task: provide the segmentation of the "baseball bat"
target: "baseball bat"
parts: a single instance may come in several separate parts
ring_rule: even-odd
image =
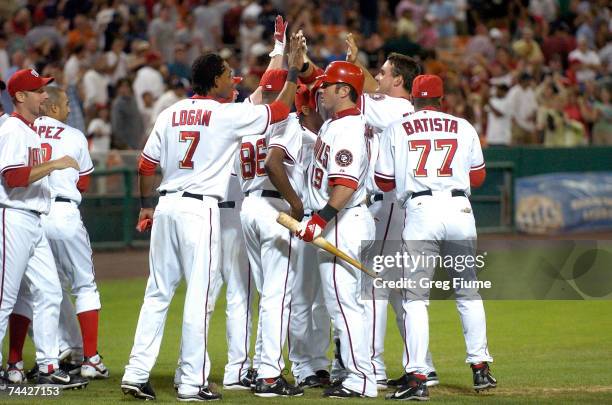
[[[333,245],[320,235],[312,241],[313,244],[348,263],[373,278],[378,278],[378,276],[367,268],[361,263]],[[277,219],[277,222],[294,233],[298,229],[300,222],[284,212],[280,212]]]

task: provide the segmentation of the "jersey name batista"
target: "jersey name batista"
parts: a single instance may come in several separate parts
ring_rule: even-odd
[[[457,120],[446,118],[419,118],[411,121],[407,121],[402,124],[408,136],[415,133],[428,132],[433,131],[451,133],[458,133],[458,124]]]

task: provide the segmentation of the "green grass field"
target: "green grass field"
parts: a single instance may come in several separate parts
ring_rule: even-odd
[[[460,403],[612,403],[612,301],[486,301],[485,306],[487,312],[489,347],[495,361],[491,367],[499,383],[497,389],[485,394],[476,394],[471,389],[471,371],[464,362],[465,350],[459,319],[453,302],[433,301],[430,306],[431,348],[441,384],[430,390],[431,402]],[[44,399],[45,403],[60,402],[65,404],[139,402],[131,397],[124,397],[119,387],[122,374],[129,355],[145,285],[145,279],[104,281],[99,284],[103,305],[100,328],[100,351],[111,372],[111,379],[104,381],[92,381],[86,390],[65,392],[59,399]],[[162,348],[151,378],[159,402],[175,402],[172,379],[177,359],[184,289],[182,287],[176,294],[167,322]],[[224,300],[220,300],[212,320],[209,340],[212,345],[209,351],[212,362],[211,382],[220,383],[226,357]],[[321,400],[322,390],[315,389],[307,392],[303,398],[262,399],[245,392],[224,392],[224,403],[330,403],[339,400]],[[401,375],[401,343],[395,325],[389,321],[385,356],[390,378]],[[375,399],[360,400],[367,403],[384,402],[384,391]],[[26,359],[33,359],[33,349],[29,341],[26,348]],[[0,403],[14,403],[17,398],[0,397]],[[23,403],[41,403],[40,399],[22,398]],[[34,360],[26,361],[29,368]]]

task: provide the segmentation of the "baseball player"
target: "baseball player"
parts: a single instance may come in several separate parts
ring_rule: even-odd
[[[245,196],[240,215],[250,266],[257,289],[260,295],[258,338],[261,343],[255,355],[258,366],[255,387],[255,395],[263,397],[303,395],[303,390],[288,383],[281,374],[284,364],[282,352],[286,337],[289,320],[291,296],[296,256],[292,251],[294,242],[288,230],[276,222],[279,211],[295,210],[296,200],[301,205],[299,198],[286,202],[275,188],[268,177],[264,166],[270,142],[270,135],[280,123],[272,125],[263,134],[243,136],[235,166],[235,170]],[[260,81],[263,102],[271,102],[282,89],[288,71],[280,69],[272,69],[265,72]],[[293,179],[299,179],[304,172],[294,169]]]
[[[364,78],[360,68],[349,62],[337,61],[331,63],[320,78],[321,84],[320,97],[322,105],[334,115],[321,126],[314,149],[314,153],[308,173],[308,185],[309,199],[312,209],[316,211],[308,221],[303,221],[296,233],[303,240],[309,242],[321,235],[340,249],[355,257],[360,257],[363,242],[372,240],[375,235],[374,221],[363,201],[366,195],[365,182],[368,170],[368,160],[365,122],[356,104],[362,92]],[[338,398],[361,397],[375,397],[377,393],[376,383],[370,361],[367,330],[361,326],[365,315],[364,303],[359,299],[362,273],[323,252],[318,252],[318,258],[323,290],[327,307],[341,342],[341,358],[347,370],[347,376],[341,384],[330,388],[324,392],[324,396]]]
[[[421,75],[414,79],[412,91],[416,112],[388,127],[382,135],[379,156],[376,166],[376,182],[383,191],[390,191],[395,187],[398,200],[404,207],[408,218],[402,234],[405,249],[410,253],[418,252],[427,256],[452,255],[475,255],[476,228],[469,199],[470,187],[480,187],[486,175],[481,147],[476,131],[467,121],[439,111],[443,88],[442,80],[434,75]],[[421,280],[432,280],[435,267],[419,265],[405,274],[417,282],[418,288],[404,290],[403,300],[405,329],[405,344],[408,348],[409,362],[406,367],[407,382],[387,398],[398,400],[425,400],[429,398],[426,382],[428,342],[429,338],[427,308],[429,288],[422,288]],[[477,291],[460,286],[455,289],[457,297],[457,308],[461,318],[467,350],[467,362],[472,365],[475,390],[494,388],[497,382],[490,373],[488,364],[492,359],[488,352],[484,306]],[[460,276],[462,280],[476,280],[475,268],[467,266],[464,270],[448,268],[451,278]]]
[[[175,290],[183,275],[187,282],[180,357],[180,379],[177,392],[179,401],[199,401],[219,399],[221,395],[210,390],[208,386],[210,363],[207,353],[208,308],[211,283],[219,267],[219,200],[224,197],[231,172],[231,162],[236,153],[240,137],[250,134],[265,132],[270,124],[284,120],[287,116],[295,94],[298,62],[302,57],[297,38],[292,37],[289,58],[290,71],[284,88],[275,101],[270,104],[256,106],[244,103],[227,103],[233,99],[234,83],[231,68],[216,53],[198,57],[192,67],[192,83],[195,96],[178,102],[161,113],[144,148],[139,165],[139,185],[141,192],[141,211],[139,217],[139,229],[146,229],[152,225],[150,253],[150,275],[130,357],[121,385],[123,392],[142,399],[155,399],[155,394],[149,381],[149,376],[159,351],[168,306]],[[162,171],[159,203],[153,209],[154,170],[159,163]]]
[[[55,171],[67,169],[79,171],[79,165],[72,157],[66,156],[44,162],[41,150],[41,142],[35,130],[33,122],[41,113],[41,105],[48,97],[44,87],[54,79],[41,77],[34,69],[23,69],[12,75],[8,83],[8,90],[15,105],[15,112],[0,126],[0,173],[2,177],[0,184],[0,209],[2,236],[0,251],[2,258],[2,278],[0,300],[0,342],[5,334],[9,316],[13,309],[21,286],[30,293],[38,304],[34,307],[32,315],[35,333],[34,342],[37,349],[36,358],[39,369],[37,383],[50,384],[66,388],[78,388],[86,385],[89,381],[79,376],[71,376],[59,368],[57,356],[59,352],[57,335],[60,303],[62,297],[60,284],[51,250],[41,225],[41,214],[49,213],[50,197],[48,175]]]
[[[383,247],[386,240],[400,240],[404,219],[403,210],[399,209],[393,193],[384,193],[376,187],[374,180],[374,167],[378,154],[379,136],[388,125],[415,112],[409,98],[413,80],[420,73],[421,69],[417,61],[407,56],[391,52],[375,77],[371,76],[367,69],[362,68],[365,76],[365,88],[367,92],[360,99],[359,106],[368,124],[371,155],[371,167],[368,179],[369,207],[377,226],[376,240],[381,241]],[[372,322],[371,357],[379,388],[386,388],[387,385],[396,386],[401,384],[403,376],[396,380],[387,380],[386,369],[383,357],[387,318],[387,300],[391,303],[396,315],[396,321],[400,335],[404,337],[402,299],[398,291],[377,291],[372,287],[372,295],[368,309]],[[358,49],[351,33],[347,38],[347,60],[357,62]],[[432,362],[430,353],[428,353],[428,386],[438,385],[439,381]],[[407,353],[403,350],[403,365],[408,364]]]
[[[299,386],[303,388],[317,387],[329,384],[330,376],[328,371],[329,361],[326,354],[329,346],[329,332],[330,318],[324,305],[316,259],[316,249],[309,244],[297,243],[294,249],[297,260],[291,299],[291,314],[289,326],[289,358],[292,363],[292,372]],[[270,181],[286,201],[290,201],[291,211],[294,218],[301,220],[305,210],[307,218],[311,216],[304,185],[306,178],[305,174],[310,163],[316,135],[323,122],[315,107],[315,95],[317,87],[310,91],[306,85],[299,85],[295,101],[297,113],[290,114],[287,120],[277,126],[271,135],[265,165]]]
[[[77,317],[81,326],[82,344],[71,345],[82,348],[83,358],[80,367],[81,376],[91,379],[98,378],[108,378],[109,372],[102,362],[97,350],[98,328],[98,314],[101,307],[99,295],[95,281],[92,259],[92,252],[87,232],[82,222],[78,206],[81,201],[81,192],[86,191],[89,181],[89,175],[93,170],[93,164],[89,155],[87,140],[81,132],[64,123],[70,111],[68,98],[65,92],[55,86],[46,88],[49,97],[43,104],[45,115],[34,122],[41,140],[43,162],[57,156],[69,156],[79,163],[80,171],[68,170],[57,171],[50,174],[48,179],[51,193],[51,204],[49,214],[42,217],[42,224],[53,254],[61,283],[66,289],[62,302],[64,307],[72,304],[68,295],[70,291],[75,297]],[[22,350],[32,311],[32,302],[20,296],[9,321],[11,333],[8,377],[11,382],[18,383],[23,381],[23,371]],[[69,309],[68,316],[75,311]]]

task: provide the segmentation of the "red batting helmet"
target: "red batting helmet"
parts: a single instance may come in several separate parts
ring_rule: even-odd
[[[327,67],[323,75],[316,77],[323,83],[343,83],[351,85],[357,93],[358,96],[362,94],[364,83],[364,74],[358,66],[352,63],[344,61],[333,61]]]

